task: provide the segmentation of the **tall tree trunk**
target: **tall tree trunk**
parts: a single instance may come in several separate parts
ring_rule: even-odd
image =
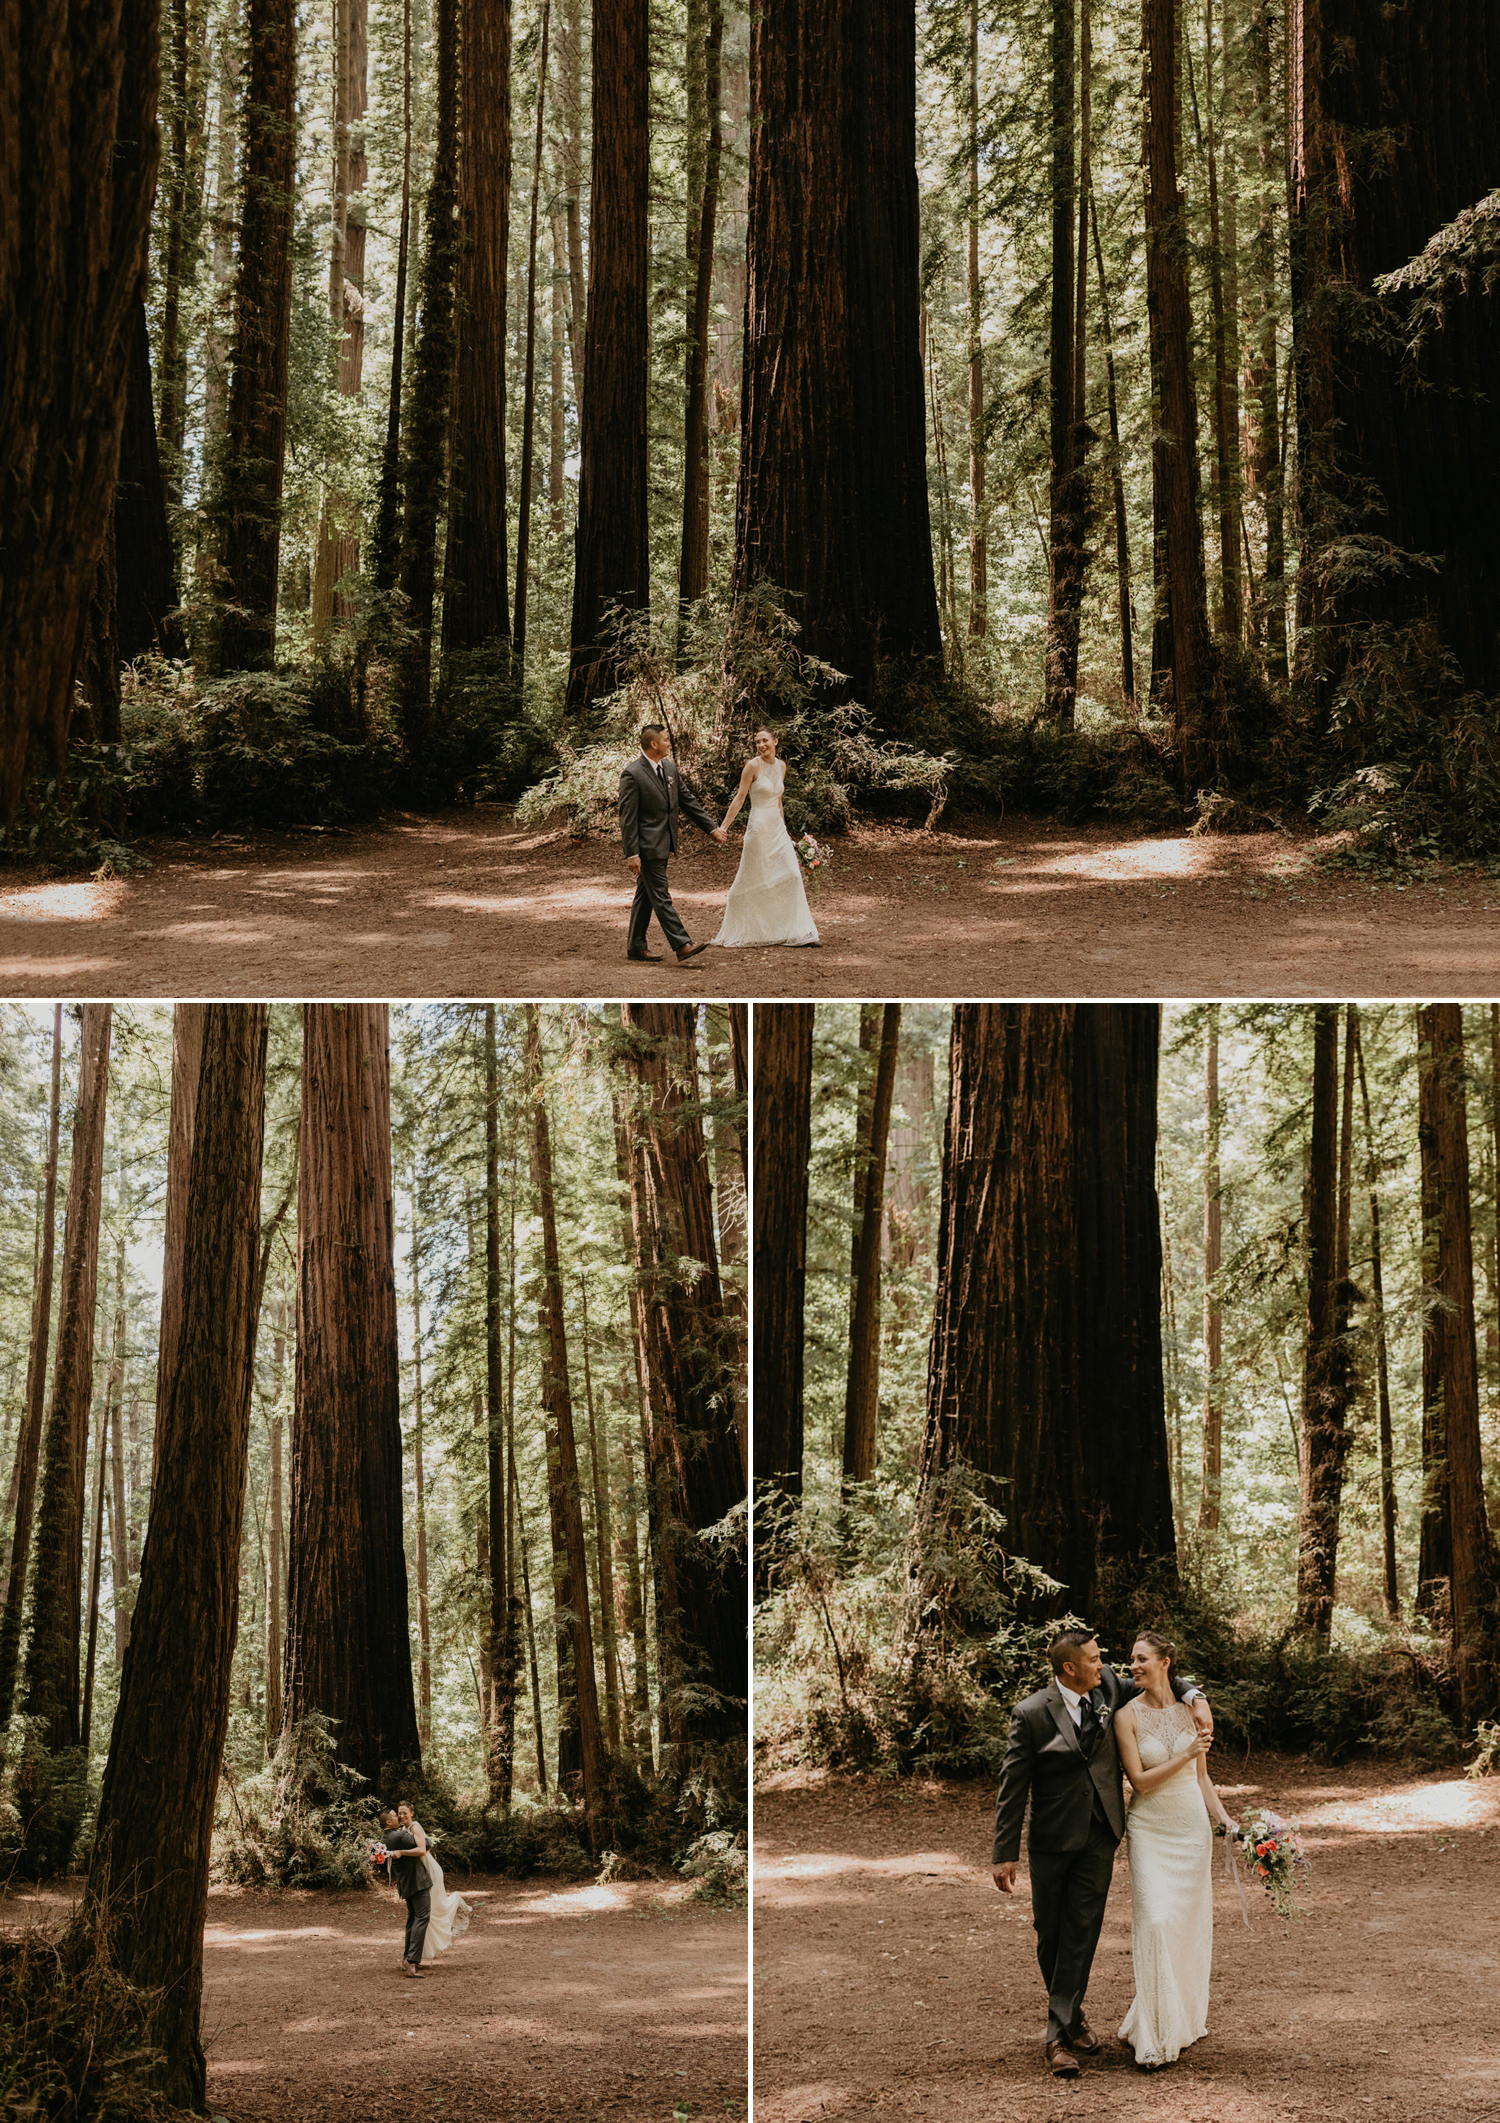
[[[163,1272],[157,1367],[159,1383],[167,1380],[175,1366],[182,1305],[183,1243],[195,1125],[195,1114],[207,1006],[200,1003],[176,1003],[173,1012],[173,1050],[169,1116],[167,1178],[163,1244]],[[154,1434],[152,1490],[154,1495],[162,1427],[158,1421]]]
[[[886,1003],[882,1010],[870,1115],[867,1160],[861,1193],[859,1227],[856,1235],[850,1344],[846,1388],[842,1470],[845,1483],[869,1481],[875,1471],[878,1444],[881,1299],[881,1242],[885,1202],[885,1169],[899,1045],[901,1004]]]
[[[604,1766],[588,1602],[588,1574],[567,1357],[548,1120],[543,1092],[540,1012],[537,1004],[526,1004],[527,1091],[531,1109],[531,1160],[542,1228],[543,1282],[539,1302],[542,1396],[547,1426],[549,1485],[560,1530],[566,1576],[554,1583],[559,1625],[559,1784],[564,1782],[562,1739],[563,1680],[565,1672],[577,1720],[574,1736],[576,1758],[567,1771],[580,1777],[584,1810],[592,1837],[603,1827],[597,1813],[604,1800]]]
[[[1366,1151],[1366,1178],[1370,1203],[1372,1292],[1377,1373],[1384,1606],[1389,1619],[1399,1619],[1400,1607],[1397,1562],[1393,1432],[1384,1297],[1378,1172],[1379,1168],[1362,1047],[1362,1034],[1358,1006],[1350,1005],[1363,1114]]]
[[[363,341],[364,209],[359,201],[368,173],[363,131],[366,102],[367,0],[333,0],[335,28],[333,65],[334,163],[329,275],[329,316],[337,341],[333,379],[339,395],[350,399],[361,394]],[[348,592],[339,595],[338,583],[358,566],[358,518],[338,476],[324,491],[314,557],[312,596],[312,632],[315,640],[325,640],[335,617],[352,618],[356,606]]]
[[[421,791],[429,777],[428,752],[432,731],[431,658],[438,525],[446,488],[447,449],[456,352],[455,288],[463,248],[459,216],[459,93],[461,18],[460,0],[437,0],[435,19],[436,73],[435,145],[425,213],[426,244],[418,293],[423,328],[416,344],[412,383],[402,427],[400,483],[404,508],[400,546],[399,577],[407,635],[399,656],[399,713],[409,779]]]
[[[523,1590],[539,1793],[545,1796],[548,1790],[544,1731],[534,1613],[532,1605],[528,1545],[525,1531],[524,1514],[513,1463],[511,1469],[511,1493],[515,1505]]]
[[[105,1499],[109,1440],[109,1416],[112,1394],[112,1364],[100,1400],[96,1470],[93,1496],[94,1510],[86,1609],[86,1646],[80,1720],[79,1745],[85,1761],[89,1756],[96,1665]]]
[[[205,458],[210,463],[222,449],[227,408],[227,378],[233,298],[234,195],[239,142],[239,113],[241,0],[229,0],[220,26],[215,63],[216,127],[214,205],[210,218],[212,298],[205,330],[203,439]]]
[[[1135,712],[1137,706],[1134,653],[1129,541],[1122,464],[1113,343],[1106,281],[1098,227],[1097,209],[1091,189],[1088,204],[1099,291],[1101,330],[1104,344],[1111,454],[1110,462],[1116,532],[1117,578],[1121,642],[1122,689],[1128,711]]]
[[[1247,491],[1259,495],[1264,513],[1265,540],[1256,633],[1263,644],[1267,669],[1273,680],[1284,682],[1287,676],[1284,515],[1277,328],[1279,306],[1276,199],[1285,171],[1284,125],[1280,99],[1272,94],[1272,22],[1281,18],[1276,0],[1251,0],[1246,48],[1249,59],[1249,120],[1253,139],[1259,201],[1256,230],[1250,244],[1249,263],[1252,292],[1246,311],[1251,343],[1245,370],[1245,394],[1248,411],[1244,473]]]
[[[505,391],[506,293],[512,170],[511,101],[511,0],[465,0],[462,67],[461,246],[452,437],[451,489],[444,592],[444,648],[447,653],[511,644],[507,571]]]
[[[386,426],[378,485],[375,523],[372,538],[371,571],[376,592],[388,593],[395,585],[399,554],[401,507],[401,399],[409,261],[412,151],[411,0],[403,0],[403,128],[402,181],[396,286],[392,314],[393,337]]]
[[[0,410],[0,568],[4,613],[0,641],[0,812],[11,816],[21,795],[32,737],[46,743],[54,773],[62,768],[89,599],[109,528],[125,401],[130,321],[145,284],[147,234],[157,166],[160,0],[106,0],[75,19],[57,0],[5,0],[0,9],[0,47],[6,54],[8,148],[0,181],[0,223],[8,233],[0,258],[0,373],[13,379]]]
[[[1419,1135],[1422,1175],[1424,1317],[1423,1336],[1423,1512],[1420,1584],[1426,1613],[1451,1631],[1462,1725],[1467,1729],[1495,1710],[1497,1681],[1494,1616],[1496,1556],[1486,1514],[1480,1441],[1473,1289],[1469,1164],[1465,1102],[1462,1006],[1452,1003],[1425,1005],[1418,1013]]]
[[[1058,723],[1070,728],[1075,718],[1079,639],[1084,569],[1086,472],[1081,445],[1082,406],[1077,399],[1077,288],[1075,176],[1075,0],[1052,0],[1051,175],[1052,241],[1049,413],[1050,479],[1049,579],[1045,682],[1046,711]]]
[[[126,398],[112,529],[115,560],[115,646],[123,663],[154,649],[176,657],[185,655],[186,643],[178,608],[176,568],[151,395],[150,351],[144,298],[137,303],[131,323]]]
[[[45,1401],[51,1321],[61,1101],[62,1002],[54,1003],[49,1117],[40,1236],[40,1256],[33,1303],[24,1407],[16,1457],[16,1502],[4,1613],[0,1620],[0,1740],[9,1724],[16,1687]]]
[[[586,336],[580,411],[580,461],[569,679],[565,707],[570,718],[585,713],[596,695],[614,690],[623,659],[609,613],[645,613],[650,604],[650,551],[647,498],[649,99],[649,41],[647,0],[594,0],[592,87],[593,134]]]
[[[679,604],[684,610],[703,597],[708,590],[710,486],[708,448],[708,386],[710,314],[715,258],[715,241],[723,143],[721,66],[724,23],[723,0],[707,0],[707,24],[703,44],[703,94],[706,122],[706,140],[697,190],[690,179],[687,205],[690,242],[688,263],[692,278],[685,422],[683,515],[679,575]]]
[[[758,1478],[792,1497],[801,1497],[803,1485],[803,1369],[814,1008],[813,1004],[760,1004],[755,1011],[754,1240],[753,1376],[755,1381],[753,1465]]]
[[[565,393],[565,326],[564,315],[566,284],[565,238],[562,214],[555,206],[550,215],[552,268],[550,282],[549,371],[549,455],[548,478],[549,530],[553,538],[561,538],[565,527],[566,398]]]
[[[264,1004],[214,1005],[209,1007],[196,1103],[199,1118],[184,1233],[183,1313],[173,1370],[161,1384],[162,1478],[153,1510],[118,1707],[102,1786],[83,1917],[124,1975],[152,1995],[153,2033],[162,2053],[154,2075],[167,2100],[202,2112],[206,2107],[206,2067],[200,2032],[203,1942],[214,1809],[226,1729],[235,1634],[251,1396],[268,1010]]]
[[[605,1717],[610,1753],[620,1753],[621,1733],[617,1675],[616,1605],[613,1572],[614,1545],[610,1491],[607,1423],[601,1426],[596,1418],[589,1337],[586,1277],[580,1275],[580,1284],[585,1401],[588,1421],[606,1704]]]
[[[116,1253],[116,1304],[114,1336],[116,1354],[110,1398],[111,1565],[114,1650],[114,1665],[121,1667],[129,1639],[130,1617],[125,1599],[129,1576],[123,1435],[123,1408],[125,1377],[128,1356],[125,1275],[126,1237],[122,1214]]]
[[[1308,1198],[1308,1299],[1301,1436],[1301,1491],[1299,1515],[1297,1625],[1326,1647],[1331,1632],[1344,1467],[1350,1440],[1348,1423],[1353,1373],[1342,1322],[1338,1269],[1339,1141],[1338,1110],[1338,1005],[1319,1004],[1314,1009],[1313,1091]]]
[[[648,1371],[651,1379],[649,1480],[655,1544],[673,1611],[666,1619],[680,1700],[670,1706],[673,1738],[679,1746],[731,1739],[743,1732],[747,1692],[745,1547],[728,1538],[714,1551],[700,1536],[744,1505],[745,1485],[725,1359],[726,1327],[713,1233],[711,1191],[698,1102],[693,1005],[629,1003],[621,1005],[637,1092],[638,1159],[632,1205],[636,1255],[645,1310]]]
[[[569,346],[575,407],[581,409],[583,393],[586,294],[580,195],[583,183],[582,146],[581,0],[562,0],[559,39],[559,103],[565,130],[557,154],[567,246]]]
[[[968,634],[982,639],[987,629],[987,552],[986,457],[982,331],[982,288],[979,258],[980,210],[978,128],[979,102],[978,65],[978,0],[969,0],[967,42],[966,116],[967,234],[966,281],[968,336],[968,406],[970,457],[970,583]]]
[[[271,669],[274,661],[282,491],[286,440],[292,284],[291,252],[296,161],[296,32],[294,0],[247,0],[248,83],[241,118],[243,153],[240,222],[225,439],[218,471],[215,510],[220,528],[216,670]]]
[[[649,1692],[649,1655],[646,1614],[640,1556],[636,1478],[628,1417],[621,1436],[624,1473],[624,1505],[616,1531],[617,1584],[622,1588],[620,1628],[632,1644],[632,1669],[629,1696],[632,1757],[644,1773],[649,1773],[653,1765]]]
[[[927,495],[924,398],[919,343],[921,284],[915,153],[915,19],[903,0],[839,0],[830,10],[803,0],[774,0],[751,24],[751,99],[758,118],[750,143],[746,308],[734,581],[736,598],[765,583],[790,596],[802,647],[847,676],[854,698],[870,700],[880,659],[935,661],[941,654]]]
[[[512,1794],[515,1672],[509,1605],[509,1570],[505,1537],[508,1517],[505,1409],[502,1392],[498,1106],[499,1090],[495,1004],[487,1003],[484,1015],[486,1200],[486,1412],[490,1526],[489,1655],[495,1702],[489,1737],[487,1769],[491,1802],[508,1812]]]
[[[1220,587],[1223,631],[1239,640],[1244,620],[1240,559],[1238,468],[1239,447],[1238,370],[1232,276],[1230,298],[1226,301],[1225,276],[1227,263],[1233,276],[1232,236],[1227,247],[1221,233],[1219,178],[1219,137],[1214,80],[1213,0],[1204,0],[1206,155],[1208,185],[1210,294],[1213,334],[1215,463],[1213,485],[1220,542]],[[1225,1],[1223,40],[1226,72],[1229,64],[1228,0]]]
[[[24,1824],[20,1870],[44,1874],[65,1866],[77,1831],[84,1797],[81,1781],[60,1758],[80,1747],[80,1619],[86,1465],[93,1367],[98,1246],[112,1004],[84,1004],[81,1009],[80,1057],[59,1297],[56,1362],[42,1441],[28,1619],[29,1633],[19,1700],[28,1721],[26,1752],[17,1769],[17,1810]]]
[[[1178,181],[1177,0],[1144,0],[1146,79],[1146,177],[1147,301],[1153,356],[1153,387],[1158,399],[1153,426],[1153,489],[1163,550],[1172,676],[1171,718],[1182,779],[1190,792],[1209,785],[1215,771],[1211,723],[1210,643],[1199,498],[1198,421],[1191,355],[1191,323],[1187,271],[1188,228]]]
[[[265,1744],[268,1759],[277,1747],[282,1729],[282,1598],[284,1571],[283,1546],[283,1449],[286,1305],[284,1299],[277,1298],[272,1361],[272,1399],[269,1421],[268,1549],[266,1594],[265,1699]]]
[[[403,1490],[392,1205],[388,1005],[305,1003],[298,1167],[296,1380],[292,1440],[284,1718],[287,1729],[317,1712],[335,1720],[338,1756],[373,1783],[421,1761],[410,1661],[407,1581],[402,1529]]]
[[[417,1702],[419,1736],[425,1753],[431,1743],[431,1644],[428,1583],[427,1522],[425,1493],[420,1236],[420,1205],[415,1163],[409,1177],[412,1212],[410,1255],[413,1350],[413,1461],[419,1658]]]
[[[1205,1108],[1207,1145],[1204,1172],[1204,1313],[1205,1389],[1203,1409],[1203,1462],[1198,1523],[1201,1530],[1216,1531],[1220,1527],[1223,1405],[1222,1354],[1222,1297],[1217,1283],[1222,1263],[1222,1223],[1220,1149],[1223,1116],[1219,1093],[1219,1004],[1210,1004],[1205,1069]]]
[[[523,393],[523,433],[519,504],[515,603],[514,650],[517,665],[524,671],[533,463],[533,441],[535,390],[536,270],[538,224],[541,186],[548,43],[550,24],[550,0],[543,0],[541,55],[539,63],[535,144],[532,179],[526,295],[525,362]]]
[[[957,1461],[999,1484],[1009,1547],[1065,1585],[1067,1607],[1083,1615],[1146,1569],[1172,1576],[1176,1555],[1163,1394],[1159,1214],[1155,1183],[1158,1011],[1154,1005],[963,1004],[954,1011],[936,1302],[922,1459],[919,1524],[935,1512],[937,1477]],[[925,1535],[919,1535],[914,1571],[922,1583]]]

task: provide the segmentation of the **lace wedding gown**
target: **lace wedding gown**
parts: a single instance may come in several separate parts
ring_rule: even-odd
[[[1212,1829],[1195,1769],[1184,1768],[1145,1796],[1133,1796],[1126,1817],[1132,1901],[1132,1948],[1136,1994],[1119,2031],[1141,2064],[1166,2064],[1206,2034],[1212,1953]],[[1155,1710],[1138,1700],[1134,1716],[1142,1768],[1157,1768],[1192,1745],[1194,1728],[1190,1712],[1181,1703]]]
[[[730,947],[818,944],[820,938],[808,905],[799,858],[784,822],[779,801],[785,778],[785,765],[778,760],[769,765],[760,764],[749,792],[749,819],[737,873],[726,902],[722,924],[714,943]]]

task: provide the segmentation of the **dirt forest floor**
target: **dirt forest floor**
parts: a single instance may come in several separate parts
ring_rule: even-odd
[[[212,1892],[205,1935],[204,2033],[210,2110],[233,2123],[549,2123],[695,2123],[747,2117],[747,1927],[745,1914],[695,1903],[682,1883],[589,1885],[461,1877],[454,1882],[474,1906],[470,1930],[417,1984],[400,1974],[401,1910],[386,1893]],[[0,1921],[60,1914],[65,1897],[6,1895]]]
[[[1050,2123],[1073,2118],[1112,2123],[1488,2123],[1500,2117],[1500,1942],[1500,1781],[1414,1775],[1371,1763],[1330,1768],[1215,1749],[1214,1776],[1230,1813],[1261,1803],[1300,1819],[1313,1868],[1305,1886],[1306,1912],[1285,1935],[1257,1887],[1247,1929],[1215,1844],[1215,1958],[1208,2035],[1168,2071],[1140,2074],[1115,2034],[1132,1996],[1128,1866],[1119,1859],[1087,2003],[1107,2053],[1071,2084],[1052,2081],[1042,2061],[1043,1995],[1035,1955],[1024,1859],[1017,1900],[1001,1899],[988,1872],[993,1792],[973,1785],[897,1787],[868,1780],[785,1774],[760,1787],[755,1803],[755,2123],[916,2123]]]
[[[627,965],[623,944],[631,887],[613,840],[518,828],[503,806],[426,818],[402,817],[367,829],[142,842],[150,866],[122,878],[60,878],[13,867],[0,872],[0,995],[184,996],[761,997],[1383,996],[1500,994],[1500,879],[1472,868],[1381,880],[1319,865],[1320,841],[1274,833],[1196,839],[1032,820],[957,822],[940,831],[870,824],[831,842],[812,894],[821,949],[705,952],[689,964]],[[695,938],[713,936],[738,855],[690,834],[672,871],[674,896]]]

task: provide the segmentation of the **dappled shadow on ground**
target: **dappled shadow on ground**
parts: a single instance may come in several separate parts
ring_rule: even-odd
[[[1053,2083],[1042,2065],[1043,1995],[1035,1958],[1025,1863],[1016,1900],[997,1894],[988,1871],[993,1791],[975,1786],[893,1786],[868,1779],[783,1776],[762,1787],[756,1798],[756,2123],[916,2123],[1051,2123],[1055,2117],[1099,2118],[1099,2123],[1331,2123],[1331,2118],[1466,2123],[1500,2118],[1500,2044],[1492,2008],[1500,1962],[1493,1915],[1500,1895],[1500,1783],[1406,1774],[1369,1763],[1321,1769],[1304,1761],[1216,1754],[1213,1772],[1230,1813],[1265,1804],[1300,1819],[1312,1861],[1304,1916],[1285,1933],[1258,1892],[1250,1897],[1248,1930],[1216,1844],[1215,1961],[1208,2036],[1165,2073],[1139,2074],[1114,2035],[1131,1999],[1129,1868],[1119,1859],[1088,2003],[1107,2054],[1071,2087]]]
[[[992,996],[1485,993],[1500,990],[1500,887],[1479,872],[1448,872],[1420,883],[1375,882],[1316,867],[1318,843],[1275,834],[1194,839],[1019,819],[932,832],[870,824],[833,843],[812,895],[822,949],[703,953],[689,966],[626,964],[623,940],[631,887],[612,840],[517,828],[506,808],[486,807],[345,832],[145,842],[152,867],[122,880],[57,880],[14,869],[0,873],[0,994],[43,995],[62,987],[99,994],[588,996],[678,994]],[[673,870],[673,893],[696,938],[714,935],[737,856],[737,839],[723,852],[692,835]]]
[[[689,1900],[685,1888],[630,1883],[605,1887],[458,1879],[475,1912],[467,1935],[417,1984],[400,1973],[402,1911],[388,1894],[213,1892],[205,1932],[204,2038],[208,2052],[210,2108],[241,2123],[409,2123],[413,2117],[480,2123],[507,2116],[589,2123],[663,2123],[680,2103],[695,2115],[746,2116],[747,1927],[743,1913],[711,1910]],[[52,1892],[0,1901],[0,1922],[14,1923],[27,1913],[55,1922],[66,1900]]]

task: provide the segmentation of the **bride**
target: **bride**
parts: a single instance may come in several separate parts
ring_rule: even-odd
[[[1176,2061],[1182,2050],[1206,2035],[1212,1953],[1212,1834],[1235,1832],[1206,1768],[1210,1739],[1196,1731],[1190,1711],[1172,1693],[1176,1648],[1168,1638],[1147,1630],[1134,1642],[1130,1674],[1142,1692],[1115,1713],[1114,1728],[1118,1751],[1133,1790],[1126,1826],[1132,1900],[1132,1949],[1136,1994],[1118,2033],[1134,2049],[1136,2066],[1152,2070]]]
[[[755,732],[756,755],[746,763],[734,798],[720,825],[726,830],[748,797],[750,814],[738,870],[726,902],[722,924],[714,943],[729,947],[819,944],[820,938],[808,906],[798,855],[785,824],[782,798],[786,768],[776,755],[776,736],[764,726]]]
[[[471,1906],[459,1893],[446,1889],[442,1868],[428,1844],[423,1827],[415,1819],[413,1809],[409,1802],[402,1802],[397,1810],[401,1825],[412,1833],[415,1839],[417,1855],[424,1859],[430,1881],[431,1909],[423,1950],[424,1958],[444,1952],[467,1931],[472,1913]]]

